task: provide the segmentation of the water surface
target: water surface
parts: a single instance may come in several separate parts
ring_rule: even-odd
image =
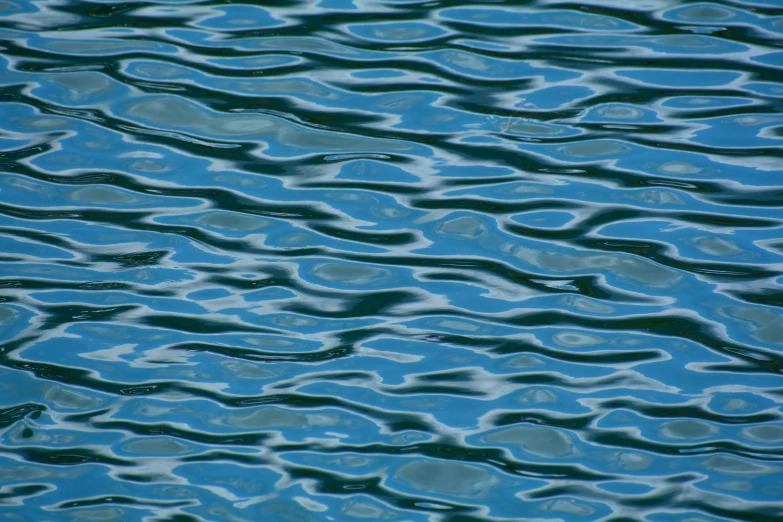
[[[321,0],[253,3],[2,0],[0,15],[0,519],[35,521],[517,521],[773,522],[783,519],[783,290],[783,12],[779,0],[519,2]]]

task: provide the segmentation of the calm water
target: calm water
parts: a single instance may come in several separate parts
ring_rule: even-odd
[[[505,1],[330,0],[238,2],[0,1],[0,519],[27,521],[519,521],[774,522],[783,519],[783,6],[782,0],[735,0],[707,4],[671,0]]]

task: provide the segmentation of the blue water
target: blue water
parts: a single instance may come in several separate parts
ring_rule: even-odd
[[[0,2],[0,519],[27,521],[438,521],[776,522],[783,518],[783,7],[780,0],[675,1],[669,0],[506,1],[310,0],[246,4],[196,1],[4,0]]]

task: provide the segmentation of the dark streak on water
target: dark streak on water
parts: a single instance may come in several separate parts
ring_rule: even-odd
[[[720,3],[638,0],[503,2],[316,0],[309,2],[149,2],[0,0],[0,519],[32,521],[86,520],[169,521],[531,520],[684,522],[734,520],[783,521],[783,272],[783,4],[778,0],[730,0]]]

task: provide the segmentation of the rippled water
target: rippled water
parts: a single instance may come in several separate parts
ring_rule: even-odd
[[[783,230],[783,4],[778,0],[737,0],[715,3],[645,0],[500,2],[323,0],[256,3],[1,0],[0,13],[0,518],[30,521],[449,521],[520,520],[689,522],[732,520],[783,521]]]

